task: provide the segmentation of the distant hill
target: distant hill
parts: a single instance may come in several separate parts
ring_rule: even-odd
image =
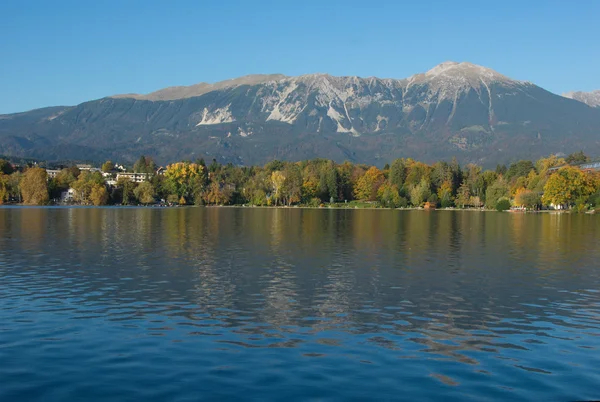
[[[0,116],[0,154],[52,160],[80,160],[133,162],[142,154],[153,156],[160,163],[202,157],[237,164],[261,164],[273,159],[297,160],[318,157],[382,165],[398,157],[410,157],[428,162],[455,157],[462,162],[474,162],[489,166],[524,158],[533,159],[552,153],[568,153],[582,149],[592,155],[600,155],[600,108],[593,108],[579,101],[551,93],[531,83],[514,80],[490,69],[469,63],[445,62],[426,72],[403,79],[336,77],[325,74],[312,74],[295,77],[276,75],[256,75],[210,84],[168,88],[145,95],[118,95],[88,102],[72,107],[54,107]]]

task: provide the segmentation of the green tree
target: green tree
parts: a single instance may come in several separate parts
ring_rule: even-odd
[[[411,202],[413,206],[418,207],[422,205],[431,195],[430,186],[428,182],[425,178],[422,178],[420,183],[411,187],[410,192],[410,196]]]
[[[589,161],[590,159],[587,155],[586,156],[582,150],[580,151],[569,155],[565,158],[565,162],[570,165],[575,165],[584,163]]]
[[[497,202],[495,207],[497,211],[504,211],[509,210],[511,206],[510,201],[508,198],[504,197],[501,197]]]
[[[302,174],[299,164],[288,164],[284,169],[283,174],[285,178],[282,191],[283,193],[283,197],[286,201],[288,205],[299,202],[301,201],[302,193],[302,186],[303,182],[302,178]]]
[[[508,197],[509,193],[509,189],[504,179],[503,179],[501,175],[498,179],[487,188],[485,198],[485,206],[490,209],[495,208],[499,200],[504,197]]]
[[[17,171],[8,176],[8,193],[9,199],[13,199],[20,203],[22,200],[20,184],[24,175],[20,172]]]
[[[155,173],[157,169],[156,165],[152,158],[147,156],[142,155],[135,163],[133,169],[135,173],[145,173],[150,175]]]
[[[527,177],[530,171],[535,169],[535,168],[532,162],[528,160],[521,160],[521,161],[511,164],[506,174],[506,179],[509,181],[521,177]]]
[[[119,177],[116,184],[117,194],[113,202],[121,203],[123,205],[129,205],[134,197],[134,190],[136,187],[136,183],[132,182],[128,177]]]
[[[514,203],[516,206],[523,207],[528,209],[537,208],[541,203],[541,199],[540,195],[536,192],[523,188],[518,189],[515,195]]]
[[[0,160],[0,174],[4,174],[9,175],[13,173],[14,171],[13,167],[7,160],[1,159]]]
[[[138,186],[132,191],[140,203],[145,204],[149,204],[154,202],[155,190],[151,183],[147,181],[138,184]]]
[[[398,189],[402,188],[403,185],[406,178],[406,164],[404,159],[397,159],[392,162],[390,167],[389,176],[389,180],[390,184],[394,186]]]
[[[399,194],[398,189],[395,185],[391,185],[385,182],[378,190],[378,200],[382,206],[389,208],[397,208],[401,206],[401,198]]]

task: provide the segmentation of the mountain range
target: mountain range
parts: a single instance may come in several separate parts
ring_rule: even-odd
[[[108,159],[128,164],[143,154],[152,156],[158,163],[201,158],[244,165],[261,164],[273,159],[298,160],[319,157],[381,165],[398,157],[410,157],[428,162],[455,157],[462,162],[475,162],[487,166],[515,161],[522,158],[533,159],[553,153],[569,153],[582,149],[594,156],[600,153],[600,92],[557,95],[531,83],[511,79],[491,69],[469,63],[445,62],[426,72],[403,79],[346,77],[317,74],[290,77],[282,75],[252,75],[212,84],[202,83],[190,86],[166,88],[146,95],[132,94],[116,95],[71,106],[59,106],[0,116],[0,154],[49,160],[84,160],[100,162]]]

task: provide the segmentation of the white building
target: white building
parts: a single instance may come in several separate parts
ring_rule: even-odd
[[[150,177],[150,175],[146,173],[133,173],[121,172],[116,174],[116,181],[117,181],[121,178],[125,178],[135,183],[142,183],[140,182],[148,181]]]
[[[61,203],[69,203],[74,201],[74,197],[75,191],[73,188],[69,188],[68,190],[61,193]]]
[[[48,179],[52,179],[56,177],[60,171],[61,170],[46,169],[47,177]]]

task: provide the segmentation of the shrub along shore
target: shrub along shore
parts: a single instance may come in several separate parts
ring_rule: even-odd
[[[340,164],[322,158],[298,162],[272,161],[263,166],[246,167],[220,164],[214,160],[208,166],[203,160],[178,162],[158,170],[151,158],[142,156],[131,170],[144,176],[145,181],[137,183],[122,175],[118,176],[113,164],[108,161],[102,166],[102,171],[81,170],[75,166],[64,168],[50,179],[45,169],[35,166],[15,166],[0,158],[0,203],[42,205],[68,202],[80,205],[219,205],[335,207],[346,208],[481,208],[501,210],[516,208],[527,210],[540,210],[548,207],[581,211],[600,208],[600,172],[581,170],[578,165],[590,159],[580,152],[563,158],[552,155],[534,162],[523,160],[507,166],[499,165],[493,170],[483,170],[479,165],[471,164],[461,167],[456,161],[427,164],[410,159],[397,159],[383,168],[345,162]],[[72,197],[64,198],[68,192]]]

